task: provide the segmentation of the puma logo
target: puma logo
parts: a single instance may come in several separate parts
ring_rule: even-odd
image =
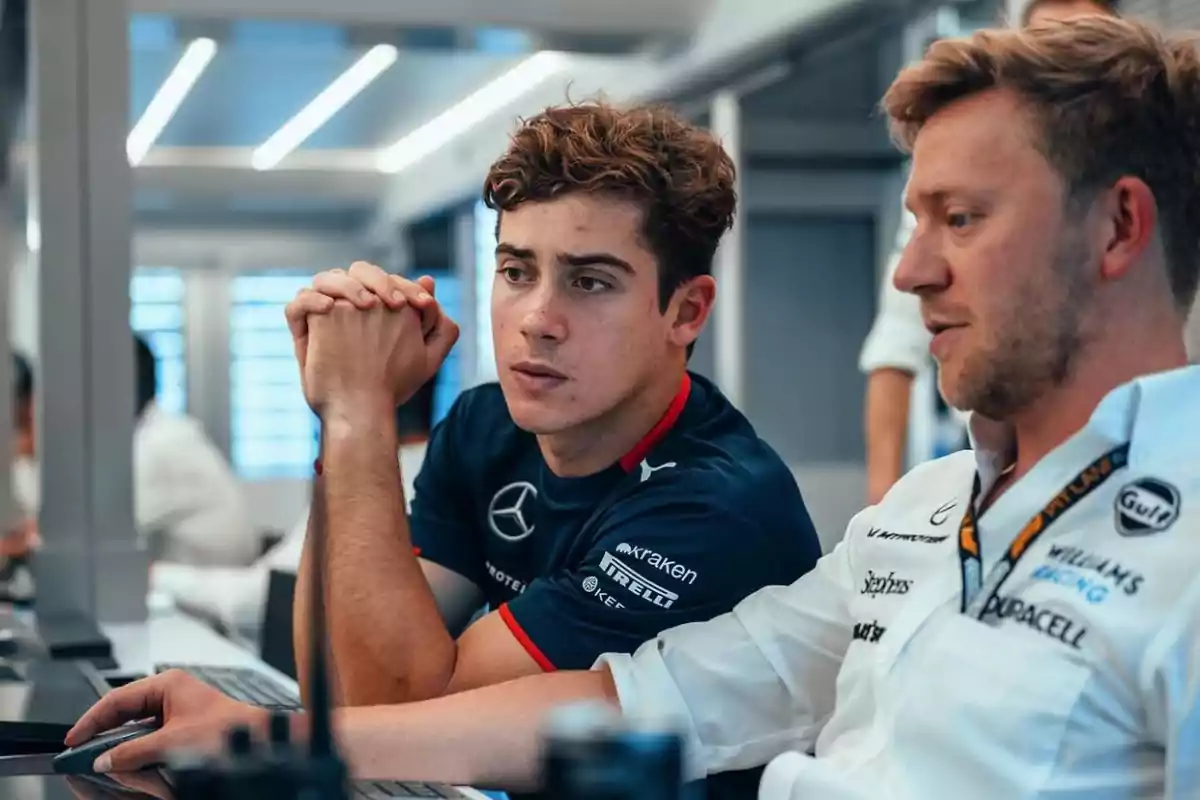
[[[667,462],[657,466],[651,466],[645,459],[640,462],[641,473],[640,482],[646,482],[654,472],[665,469],[677,466],[676,462]]]

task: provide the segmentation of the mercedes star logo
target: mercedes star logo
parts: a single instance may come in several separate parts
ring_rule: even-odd
[[[527,500],[537,497],[537,489],[529,482],[522,481],[508,484],[496,492],[490,502],[488,510],[488,522],[493,532],[502,539],[512,542],[523,540],[534,532],[534,526],[528,522],[524,511]]]

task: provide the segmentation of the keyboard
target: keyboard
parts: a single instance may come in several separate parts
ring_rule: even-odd
[[[451,787],[445,785],[414,782],[388,781],[355,781],[351,788],[351,797],[367,800],[409,800],[413,798],[450,798],[456,800],[465,800],[465,796]]]
[[[160,664],[155,667],[156,673],[177,669],[185,672],[238,701],[274,711],[291,711],[302,710],[303,706],[298,695],[277,683],[269,677],[251,668],[206,666],[187,664]]]
[[[275,711],[295,711],[303,709],[300,698],[293,692],[277,683],[269,677],[251,668],[166,663],[155,666],[156,674],[178,668],[232,698],[241,702]],[[464,800],[466,796],[448,785],[406,781],[355,781],[351,788],[353,797],[365,800],[413,800],[417,798],[444,798],[454,800]]]

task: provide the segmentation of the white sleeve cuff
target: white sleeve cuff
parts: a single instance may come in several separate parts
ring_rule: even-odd
[[[658,652],[657,640],[651,640],[639,648],[635,654],[613,653],[601,655],[593,666],[593,670],[608,669],[615,685],[622,714],[628,718],[661,728],[680,731],[684,738],[685,779],[689,781],[703,779],[708,773],[702,758],[702,747],[685,702]]]

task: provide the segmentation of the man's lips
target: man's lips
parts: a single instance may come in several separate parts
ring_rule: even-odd
[[[568,379],[566,375],[550,366],[534,362],[519,362],[511,366],[512,371],[522,374],[537,378],[542,378],[562,380]]]

